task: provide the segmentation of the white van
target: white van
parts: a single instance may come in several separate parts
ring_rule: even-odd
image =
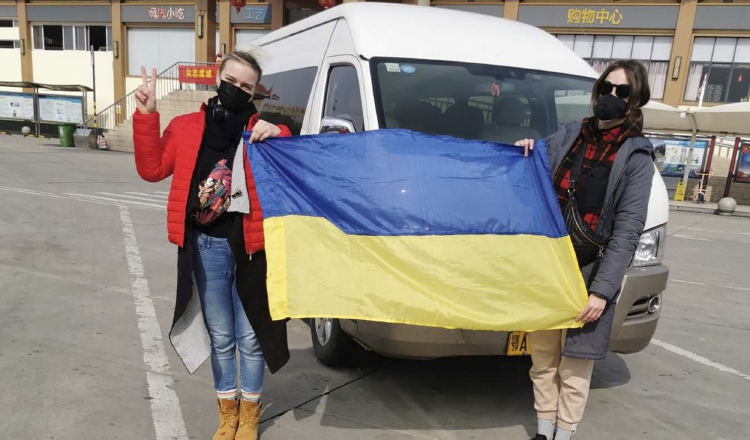
[[[590,114],[589,97],[598,73],[560,41],[540,29],[517,22],[477,14],[428,7],[365,2],[343,4],[273,32],[254,42],[259,48],[264,70],[261,90],[267,91],[259,108],[263,119],[288,125],[296,135],[398,128],[436,134],[509,143],[524,138],[545,139],[571,120],[580,120]],[[452,330],[361,321],[327,319],[322,317],[309,322],[316,355],[325,364],[335,366],[346,360],[353,341],[385,356],[425,359],[454,356],[510,354],[508,333]],[[662,263],[669,209],[665,184],[657,172],[654,179],[647,224],[617,305],[611,350],[626,353],[641,351],[650,343],[659,319],[662,292],[666,289],[668,270]]]

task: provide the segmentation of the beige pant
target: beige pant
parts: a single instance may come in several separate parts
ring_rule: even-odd
[[[582,418],[588,397],[594,361],[562,356],[561,351],[564,341],[565,332],[560,330],[534,332],[529,334],[533,365],[530,371],[530,376],[534,386],[535,408],[540,419],[550,420],[563,430],[576,431],[578,424]]]

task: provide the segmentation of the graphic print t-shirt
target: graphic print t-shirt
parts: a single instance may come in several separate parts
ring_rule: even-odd
[[[232,176],[232,170],[227,167],[227,160],[223,159],[217,163],[207,177],[199,183],[198,192],[199,205],[198,210],[194,214],[194,218],[199,225],[208,225],[217,219],[226,212],[230,205],[231,201],[230,196]]]
[[[220,238],[228,238],[232,218],[237,213],[226,213],[231,204],[232,172],[233,162],[237,147],[229,148],[223,151],[219,151],[203,146],[200,151],[191,187],[188,204],[188,215],[196,229],[209,236]]]
[[[233,164],[237,150],[241,144],[242,134],[251,118],[256,112],[255,108],[251,107],[240,113],[230,114],[218,105],[218,98],[212,98],[208,103],[205,113],[205,125],[187,204],[187,218],[197,230],[207,235],[218,238],[225,238],[241,234],[242,225],[241,214],[227,212],[231,204],[232,176]],[[244,163],[240,162],[237,166],[242,167]]]

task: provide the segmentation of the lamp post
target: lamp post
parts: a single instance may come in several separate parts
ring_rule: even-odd
[[[93,107],[93,126],[95,134],[98,141],[98,131],[97,110],[96,87],[96,75],[95,56],[95,52],[94,47],[92,44],[90,47],[91,56],[92,74],[92,87],[93,91],[92,95]]]

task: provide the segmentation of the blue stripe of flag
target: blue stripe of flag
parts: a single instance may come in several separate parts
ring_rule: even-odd
[[[518,147],[488,142],[463,140],[444,136],[432,136],[404,130],[377,130],[348,135],[321,135],[271,139],[248,147],[248,155],[265,218],[293,215],[324,217],[347,234],[374,236],[492,234],[528,234],[559,238],[567,234],[550,176],[545,143],[539,142],[528,159]]]

